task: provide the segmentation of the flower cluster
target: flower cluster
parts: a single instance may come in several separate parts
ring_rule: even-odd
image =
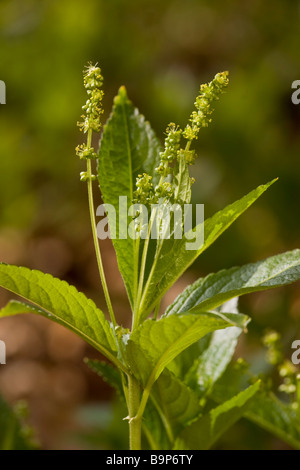
[[[101,89],[103,82],[103,78],[101,73],[101,69],[95,65],[89,64],[84,73],[84,85],[87,91],[88,97],[89,97],[86,103],[82,108],[86,113],[82,116],[83,121],[78,123],[78,125],[83,132],[85,133],[91,130],[97,132],[99,132],[101,128],[101,124],[100,117],[103,112],[102,105],[103,92]]]
[[[190,141],[198,138],[199,130],[203,127],[207,127],[211,121],[210,117],[213,111],[212,106],[213,101],[219,100],[220,95],[224,92],[229,82],[228,76],[228,72],[226,71],[221,73],[216,74],[214,78],[210,83],[201,85],[200,93],[196,100],[195,104],[196,110],[192,112],[190,119],[191,124],[187,124],[187,125],[183,133],[183,135],[186,139]]]
[[[154,187],[151,176],[145,173],[142,175],[138,175],[136,181],[136,185],[137,189],[134,193],[133,204],[143,204],[147,206],[159,203],[159,201],[167,198],[168,201],[173,201],[173,197],[174,191],[171,183],[166,181],[162,181]]]
[[[168,163],[172,162],[177,159],[177,154],[180,148],[180,143],[182,131],[180,128],[173,123],[170,123],[166,131],[167,136],[165,140],[165,144],[164,151],[160,153],[160,158],[162,163]]]
[[[187,185],[190,188],[195,179],[188,177],[188,166],[194,164],[196,157],[195,151],[189,148],[193,139],[197,139],[199,131],[201,127],[207,127],[211,120],[210,117],[213,111],[212,106],[213,101],[218,100],[228,84],[228,72],[223,72],[216,75],[210,83],[202,85],[200,89],[200,93],[195,102],[196,110],[192,112],[190,119],[191,124],[187,124],[184,131],[171,122],[167,128],[164,149],[160,154],[160,162],[158,166],[155,170],[160,176],[159,182],[155,187],[152,182],[152,177],[146,174],[139,175],[136,182],[136,190],[134,194],[134,202],[144,204],[158,203],[159,200],[166,199],[172,203],[189,203],[190,191],[186,191]],[[180,198],[180,187],[178,187],[178,181],[180,182],[184,173],[184,198]],[[181,146],[181,141],[182,137],[187,141],[183,149]]]
[[[82,108],[85,112],[85,114],[81,116],[83,121],[77,123],[81,131],[88,134],[87,137],[87,143],[82,143],[76,147],[76,154],[81,159],[88,160],[97,159],[97,154],[91,145],[92,135],[92,131],[99,132],[101,128],[101,114],[103,113],[102,104],[103,92],[100,87],[102,86],[103,80],[101,73],[101,69],[95,65],[89,64],[83,73],[84,79],[84,85],[87,91],[88,99],[86,103]],[[93,181],[97,179],[95,175],[92,175],[90,162],[87,169],[88,170],[80,173],[80,180],[84,182],[87,181]]]
[[[76,153],[80,158],[81,159],[96,159],[97,157],[97,155],[93,147],[89,147],[87,144],[83,143],[84,144],[81,144],[76,147]]]
[[[277,365],[281,363],[283,359],[283,354],[281,341],[281,337],[278,332],[273,330],[268,330],[264,335],[262,339],[263,344],[266,348],[266,361],[272,365]]]
[[[263,344],[267,349],[266,358],[269,363],[276,366],[280,377],[282,381],[278,388],[279,392],[285,393],[290,396],[293,408],[298,409],[299,405],[300,377],[297,367],[289,360],[284,358],[281,335],[277,332],[270,329],[263,337]]]
[[[146,205],[150,204],[155,201],[154,200],[154,191],[152,181],[151,182],[152,178],[149,174],[143,173],[143,175],[138,175],[138,177],[136,180],[136,186],[137,188],[134,194],[134,198],[133,203],[137,203]]]
[[[280,365],[279,370],[279,374],[281,378],[282,376],[283,382],[279,387],[279,391],[283,392],[287,394],[292,395],[296,392],[297,388],[296,381],[297,383],[297,373],[298,371],[294,364],[289,361],[290,360],[286,360]]]

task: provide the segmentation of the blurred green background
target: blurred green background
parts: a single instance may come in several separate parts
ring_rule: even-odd
[[[88,61],[98,62],[104,74],[104,120],[108,117],[114,96],[120,85],[125,85],[132,100],[151,123],[159,138],[163,140],[166,126],[171,121],[185,126],[201,83],[211,80],[218,71],[230,70],[230,84],[227,94],[217,103],[211,126],[201,132],[197,149],[199,157],[192,173],[195,177],[194,202],[204,203],[206,218],[255,187],[278,176],[280,180],[209,249],[166,297],[164,306],[190,281],[209,272],[253,261],[299,246],[300,234],[299,202],[300,198],[300,107],[291,103],[292,82],[300,78],[299,1],[293,0],[267,2],[227,0],[216,2],[200,0],[85,0],[0,0],[0,77],[7,85],[7,104],[0,106],[0,260],[40,269],[67,280],[92,297],[105,311],[103,294],[99,287],[90,231],[85,184],[79,183],[79,172],[85,169],[73,150],[83,139],[76,126],[86,97],[82,82],[82,70]],[[82,357],[96,354],[69,333],[45,320],[28,317],[1,320],[0,337],[7,345],[7,366],[0,366],[0,392],[11,402],[21,398],[28,399],[32,415],[32,421],[45,448],[91,445],[76,440],[73,434],[84,427],[95,413],[86,406],[98,402],[99,422],[108,424],[114,432],[104,431],[107,446],[126,446],[123,430],[116,445],[117,434],[108,416],[112,397],[108,387],[82,365]],[[259,336],[269,326],[281,331],[288,357],[292,340],[300,337],[299,321],[300,297],[298,284],[281,290],[249,296],[241,301],[241,309],[253,317],[247,337],[242,340],[239,351],[260,369],[264,360]],[[128,325],[128,306],[121,280],[116,273],[116,263],[110,243],[104,243],[103,254],[114,305],[123,324]],[[282,444],[242,422],[222,445],[229,448],[259,447],[278,448]],[[2,306],[10,297],[8,293],[1,291]]]

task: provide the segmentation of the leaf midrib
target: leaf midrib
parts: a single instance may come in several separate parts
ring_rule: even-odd
[[[130,189],[131,204],[132,202],[133,196],[133,192],[132,163],[132,154],[130,144],[129,128],[126,115],[125,104],[123,99],[121,105],[122,109],[122,113],[124,125],[126,132],[125,131],[126,138],[127,156],[128,160],[129,174],[130,177],[129,182],[130,186],[129,191]]]

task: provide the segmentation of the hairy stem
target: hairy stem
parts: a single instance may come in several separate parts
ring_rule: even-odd
[[[139,408],[140,392],[140,387],[137,381],[132,375],[128,375],[128,399],[129,421],[129,430],[130,450],[141,450],[141,432],[142,416],[136,416]]]

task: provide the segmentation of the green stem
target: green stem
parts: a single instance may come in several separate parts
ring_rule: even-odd
[[[92,231],[97,263],[104,294],[110,317],[114,327],[114,329],[117,325],[114,313],[111,302],[104,271],[101,253],[100,248],[98,241],[96,224],[94,204],[93,196],[92,179],[92,168],[91,161],[89,158],[87,161],[87,168],[88,178],[87,182],[88,188],[88,192],[89,208],[90,216]],[[92,130],[88,130],[87,147],[91,147]]]
[[[156,305],[153,316],[154,321],[155,320],[157,320],[157,315],[158,317],[161,301],[162,300],[159,300]]]
[[[145,389],[144,389],[140,403],[136,414],[136,419],[142,419],[142,417],[144,413],[146,405],[148,401],[153,383],[149,384],[149,380],[148,382]]]
[[[164,240],[158,240],[158,246],[152,266],[147,280],[145,286],[142,297],[141,296],[140,303],[140,312],[142,312],[144,308],[143,306],[151,280],[156,268],[156,266],[163,244]],[[146,313],[149,314],[152,310],[152,308]],[[157,301],[161,301],[160,297]]]
[[[139,262],[140,242],[140,235],[134,242],[134,300],[135,303],[137,299],[138,289],[138,282],[139,266]],[[136,303],[134,306],[134,310],[136,310]]]
[[[130,450],[141,450],[141,430],[142,416],[136,416],[139,408],[140,392],[140,387],[137,381],[132,375],[128,375],[128,399],[129,421],[130,447]]]
[[[143,291],[143,287],[144,279],[146,264],[148,250],[151,233],[152,225],[155,219],[156,209],[151,213],[148,230],[147,237],[144,244],[141,262],[140,272],[140,276],[138,285],[138,289],[136,298],[133,319],[133,324],[132,331],[139,324],[140,310],[139,306],[141,298]]]

